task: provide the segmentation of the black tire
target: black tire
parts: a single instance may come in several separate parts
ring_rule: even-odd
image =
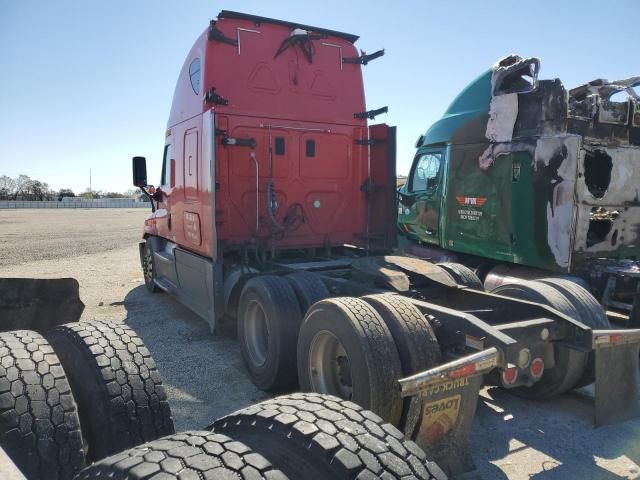
[[[318,275],[310,272],[296,272],[285,277],[290,283],[294,291],[300,305],[303,316],[307,312],[311,305],[330,296],[330,292]]]
[[[403,378],[434,367],[442,363],[442,356],[439,344],[431,325],[417,307],[404,297],[392,294],[381,294],[361,297],[361,298],[375,308],[382,318],[389,329],[399,353]],[[398,426],[409,439],[414,437],[421,418],[422,410],[422,398],[419,394],[404,399],[402,414]]]
[[[261,455],[252,451],[249,447],[224,435],[205,431],[190,431],[169,436],[141,445],[100,461],[83,470],[75,480],[110,480],[119,479],[140,480],[150,478],[155,480],[186,479],[251,479],[286,480],[286,476],[275,468]]]
[[[142,265],[143,274],[145,285],[148,291],[152,293],[158,293],[163,291],[155,282],[156,275],[155,262],[153,255],[153,249],[149,241],[146,241],[143,252]]]
[[[484,291],[483,283],[477,275],[469,268],[464,265],[457,263],[450,263],[445,262],[436,264],[448,272],[459,285],[465,286],[475,290]]]
[[[547,398],[561,394],[575,387],[584,373],[587,365],[588,355],[584,352],[554,344],[554,351],[556,364],[554,368],[545,369],[541,379],[532,386],[512,389],[510,391],[518,395],[529,398]],[[494,289],[491,293],[535,302],[549,306],[573,318],[577,318],[578,314],[574,306],[562,295],[555,289],[548,285],[534,281],[523,281],[516,284],[504,284]]]
[[[127,325],[102,322],[83,322],[58,326],[46,335],[61,360],[67,374],[78,405],[83,434],[88,445],[87,458],[93,462],[123,450],[174,432],[174,428],[168,401],[155,362],[139,337]]]
[[[579,321],[593,329],[611,329],[611,325],[604,309],[600,303],[595,299],[591,293],[580,285],[566,278],[545,278],[538,281],[554,288],[559,292],[564,295],[566,299],[572,303],[577,312]],[[584,374],[575,386],[580,387],[588,385],[595,381],[595,353],[590,351]]]
[[[296,381],[296,347],[299,329],[302,319],[302,314],[295,294],[290,284],[285,278],[272,275],[259,275],[248,280],[243,289],[240,297],[237,327],[242,356],[252,381],[261,390],[277,390],[294,385]]]
[[[298,393],[272,399],[236,412],[214,422],[214,431],[226,434],[246,444],[263,455],[276,467],[292,479],[368,479],[383,478],[442,479],[447,478],[436,464],[427,460],[424,452],[413,442],[404,440],[401,432],[375,414],[351,402],[341,400],[335,397],[310,393]]]
[[[402,413],[402,401],[396,380],[403,377],[399,354],[390,331],[377,311],[362,299],[348,297],[326,299],[313,305],[307,314],[300,329],[298,345],[298,374],[301,391],[332,394],[354,402],[374,412],[388,422],[397,425]]]
[[[577,319],[586,325],[594,329],[612,329],[605,311],[601,304],[595,299],[591,293],[580,285],[572,281],[565,278],[544,278],[536,281],[553,287],[565,297],[574,307],[578,315]]]
[[[69,480],[85,466],[85,458],[77,408],[68,380],[58,358],[49,344],[40,334],[32,331],[21,330],[0,334],[0,445],[16,465],[29,480]]]

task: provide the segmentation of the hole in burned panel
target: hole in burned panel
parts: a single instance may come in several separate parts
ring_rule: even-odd
[[[512,55],[501,60],[495,70],[493,95],[497,95],[513,93],[526,93],[534,90],[537,84],[537,77],[539,70],[539,60],[535,58],[525,59],[518,56]]]
[[[595,198],[600,199],[605,195],[611,181],[612,161],[611,157],[605,152],[601,150],[585,151],[584,166],[584,176],[586,185],[589,191]]]
[[[587,233],[586,244],[588,248],[596,244],[600,243],[604,241],[611,230],[612,226],[612,221],[607,219],[591,219],[589,222],[589,228]]]
[[[613,226],[613,222],[621,213],[617,210],[609,210],[603,207],[592,207],[589,216],[589,227],[586,240],[586,246],[590,247],[601,242],[605,241]],[[613,247],[617,243],[618,237],[618,230],[615,230],[611,239],[611,244]]]

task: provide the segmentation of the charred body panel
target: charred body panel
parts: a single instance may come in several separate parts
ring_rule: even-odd
[[[633,87],[640,84],[640,77],[611,82],[600,79],[567,91],[559,79],[543,80],[538,79],[540,60],[512,55],[500,61],[470,85],[454,100],[442,119],[434,124],[420,140],[416,159],[407,183],[400,191],[399,228],[408,238],[464,254],[524,265],[548,271],[569,272],[587,276],[594,259],[605,258],[613,262],[625,259],[637,260],[640,256],[640,100]],[[439,147],[445,158],[438,179],[441,185],[429,205],[440,203],[438,208],[429,207],[427,216],[420,208],[424,194],[412,189],[420,156]],[[613,94],[627,92],[626,100],[614,101]],[[602,299],[603,287],[594,287],[594,292]],[[433,223],[438,224],[437,235],[431,235]]]

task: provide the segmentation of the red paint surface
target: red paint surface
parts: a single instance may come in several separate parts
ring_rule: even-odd
[[[309,63],[298,46],[291,46],[275,59],[274,54],[292,31],[291,27],[238,19],[219,19],[216,25],[228,38],[240,39],[240,54],[237,46],[207,40],[207,30],[199,37],[186,59],[176,87],[168,125],[167,142],[172,144],[175,177],[170,185],[160,186],[163,192],[154,221],[147,221],[145,232],[167,238],[188,249],[212,257],[213,231],[210,202],[212,173],[217,184],[215,222],[215,236],[223,250],[249,244],[280,248],[309,247],[362,243],[359,237],[366,231],[367,206],[365,194],[359,189],[368,177],[367,147],[355,143],[356,139],[367,138],[366,121],[354,119],[354,113],[366,110],[360,65],[342,63],[340,57],[356,57],[359,51],[348,40],[331,36],[313,41],[313,62]],[[273,235],[267,211],[267,183],[269,179],[269,143],[274,148],[276,136],[284,139],[286,153],[272,156],[272,180],[278,205],[276,218],[281,224],[289,207],[298,203],[306,221],[294,231]],[[258,142],[255,148],[221,145],[222,136],[215,137],[216,172],[210,173],[206,142],[209,126],[204,113],[214,110],[216,128],[225,130],[234,138],[253,138]],[[201,90],[195,95],[189,77],[189,66],[195,57],[201,58]],[[205,92],[212,88],[230,102],[227,106],[204,103]],[[256,174],[252,151],[259,163],[259,227],[256,232]],[[315,141],[315,157],[306,156],[306,141]]]

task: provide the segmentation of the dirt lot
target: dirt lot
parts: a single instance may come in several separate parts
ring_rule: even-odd
[[[178,430],[202,428],[219,416],[264,398],[265,394],[254,387],[245,372],[236,342],[232,337],[211,337],[206,324],[189,311],[162,294],[151,295],[145,290],[139,265],[137,246],[143,219],[149,212],[142,210],[111,209],[107,210],[72,210],[52,211],[32,210],[0,211],[0,277],[76,277],[80,283],[82,298],[86,305],[83,320],[95,319],[125,321],[142,337],[155,357],[165,381]],[[594,429],[591,423],[588,399],[576,392],[547,402],[534,402],[516,398],[498,389],[486,389],[480,402],[471,442],[472,451],[482,477],[489,479],[575,479],[640,478],[640,420]]]

